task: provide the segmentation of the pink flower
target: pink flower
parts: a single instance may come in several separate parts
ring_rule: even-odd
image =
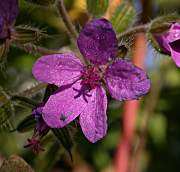
[[[53,95],[52,94],[43,108],[42,113],[43,118],[49,127],[54,128],[62,128],[79,116],[82,130],[87,139],[93,143],[104,137],[107,131],[107,117],[106,113],[107,107],[107,96],[104,88],[106,87],[112,97],[119,101],[136,99],[148,92],[150,88],[150,81],[147,77],[146,73],[141,69],[135,66],[131,63],[121,59],[115,59],[118,48],[118,44],[115,33],[110,22],[103,18],[93,20],[87,24],[81,32],[77,41],[80,51],[85,58],[91,62],[91,65],[87,66],[83,65],[74,54],[70,53],[58,54],[44,56],[37,60],[33,67],[32,71],[34,76],[37,80],[58,86],[59,88]]]
[[[172,58],[175,63],[179,68],[180,66],[180,25],[179,23],[175,23],[171,25],[171,27],[168,32],[165,33],[161,35],[156,37],[157,40],[162,49],[163,52],[168,54],[171,55]]]

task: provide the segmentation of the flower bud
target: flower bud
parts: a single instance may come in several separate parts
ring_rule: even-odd
[[[46,35],[43,31],[36,28],[35,28],[28,26],[17,26],[15,29],[15,31],[12,36],[12,40],[15,42],[22,44],[33,42],[38,42],[41,38],[46,36]]]

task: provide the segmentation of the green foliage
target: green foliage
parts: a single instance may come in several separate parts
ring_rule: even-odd
[[[30,116],[25,117],[18,125],[16,130],[19,132],[26,132],[33,129],[35,127],[36,121],[32,115],[28,115]]]
[[[107,9],[109,2],[109,0],[87,0],[87,3],[88,11],[91,15],[95,16],[99,16],[103,14],[104,14]]]
[[[4,67],[2,66],[5,64],[7,56],[7,53],[9,49],[9,43],[7,40],[6,42],[0,43],[0,67]]]
[[[10,131],[13,129],[12,125],[10,121],[10,116],[11,118],[14,113],[14,107],[12,103],[11,103],[9,99],[9,95],[1,88],[0,89],[0,129],[4,129]]]
[[[121,4],[120,5],[115,11],[111,19],[111,21],[115,30],[117,31],[115,32],[120,32],[124,31],[133,23],[135,15],[135,10],[132,4],[128,2],[125,2]]]
[[[71,149],[73,145],[72,136],[71,136],[67,127],[63,127],[65,128],[57,129],[52,129],[52,131],[57,138],[63,146],[65,149],[69,154],[71,158],[72,161],[72,156]]]

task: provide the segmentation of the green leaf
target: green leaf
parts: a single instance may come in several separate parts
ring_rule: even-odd
[[[71,149],[73,145],[72,138],[67,128],[68,127],[63,127],[65,128],[57,129],[52,129],[52,131],[54,134],[58,139],[63,146],[69,154],[72,161],[72,156]]]
[[[26,132],[33,129],[35,127],[36,121],[32,115],[30,115],[28,116],[19,123],[17,127],[17,131],[20,132]]]
[[[135,15],[135,10],[132,4],[128,3],[129,2],[125,2],[121,4],[115,11],[111,19],[112,24],[114,28],[116,31],[117,32],[122,32],[124,31],[133,23]]]
[[[3,172],[34,172],[34,171],[21,157],[13,155],[13,157],[12,155],[9,159],[5,160],[4,161],[1,167],[0,166],[0,171]]]
[[[94,16],[99,16],[103,14],[104,14],[107,9],[109,2],[109,0],[87,0],[87,2],[88,12]]]
[[[11,131],[13,128],[13,127],[10,121],[10,117],[12,117],[14,113],[14,107],[10,100],[10,98],[8,94],[1,88],[0,89],[0,129]]]

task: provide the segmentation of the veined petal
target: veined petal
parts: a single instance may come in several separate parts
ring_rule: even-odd
[[[107,20],[103,18],[99,18],[91,21],[85,25],[85,26],[80,33],[77,41],[79,49],[83,56],[89,60],[94,64],[105,64],[110,59],[115,57],[117,53],[118,43],[116,37],[116,35],[112,27],[111,23]]]
[[[90,92],[92,92],[92,96],[88,99],[88,104],[84,110],[80,115],[80,124],[83,132],[86,137],[90,142],[94,143],[99,140],[103,138],[106,134],[107,128],[107,118],[106,114],[107,106],[107,99],[105,91],[102,87],[97,87]]]
[[[66,53],[62,54],[57,54],[44,56],[38,59],[34,65],[32,71],[33,74],[36,79],[40,81],[47,82],[47,83],[54,84],[58,86],[70,84],[76,81],[77,81],[81,74],[80,72],[83,68],[83,67],[80,61],[71,53]]]
[[[145,94],[149,91],[150,87],[150,81],[147,77],[146,73],[141,69],[137,67],[131,63],[121,59],[119,59],[114,62],[114,63],[110,65],[106,72],[106,81],[107,87],[109,91],[113,98],[114,98],[121,101],[124,100],[131,100],[136,99],[141,96]]]
[[[50,128],[61,128],[63,127],[75,119],[84,109],[87,104],[87,102],[85,98],[85,96],[82,91],[81,93],[82,87],[83,86],[79,83],[81,82],[76,82],[75,84],[67,86],[60,87],[60,88],[57,92],[50,96],[50,97],[45,105],[43,109],[43,115],[42,115],[44,120]]]
[[[6,22],[8,24],[12,24],[16,18],[18,14],[19,10],[18,4],[18,0],[0,0],[0,16],[3,17],[3,18]]]

